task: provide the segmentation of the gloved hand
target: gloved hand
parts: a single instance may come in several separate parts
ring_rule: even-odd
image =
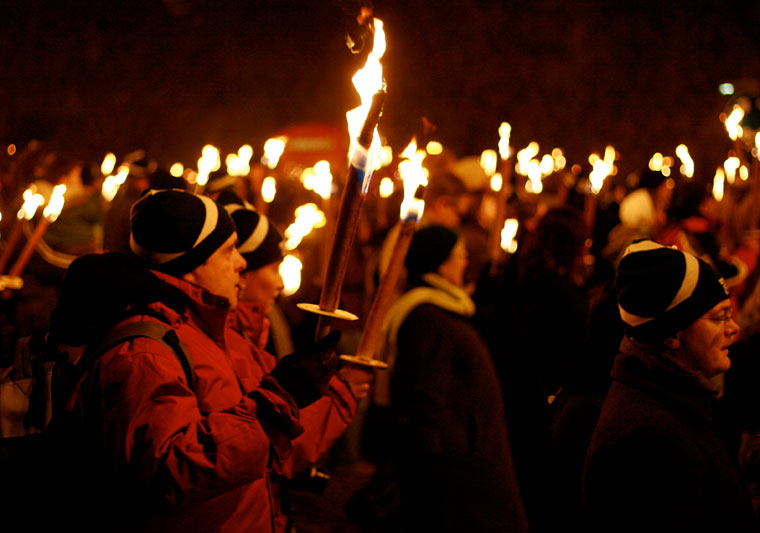
[[[270,374],[293,398],[299,408],[305,407],[321,398],[327,391],[329,381],[336,371],[338,363],[338,358],[335,352],[335,348],[341,336],[340,331],[333,331],[312,345],[305,349],[283,357]]]

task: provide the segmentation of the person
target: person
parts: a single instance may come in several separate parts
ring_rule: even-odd
[[[241,352],[248,351],[259,367],[259,373],[252,377],[254,384],[277,365],[277,358],[265,350],[270,329],[268,315],[284,286],[279,270],[283,257],[280,245],[283,236],[265,215],[257,212],[230,190],[219,194],[218,200],[231,216],[235,224],[238,237],[238,250],[246,261],[246,267],[241,274],[241,287],[238,305],[230,314],[228,324],[231,330],[229,335],[230,345]],[[357,401],[367,396],[374,373],[345,365],[330,379],[325,396],[300,411],[304,433],[292,441],[293,451],[288,460],[277,464],[276,474],[271,476],[273,483],[278,483],[281,491],[313,482],[315,490],[323,488],[313,479],[319,473],[310,469],[344,432],[356,413]],[[273,501],[273,512],[287,517],[288,509],[282,508],[282,501]],[[283,478],[294,480],[288,484]]]
[[[607,395],[587,453],[583,486],[588,523],[592,531],[756,531],[757,527],[746,489],[737,469],[735,457],[726,441],[726,428],[710,377],[730,368],[728,348],[736,339],[739,329],[732,316],[728,293],[721,277],[705,262],[690,254],[644,239],[627,247],[616,271],[616,288],[619,312],[624,324],[625,335],[611,373],[613,382]]]
[[[457,531],[527,531],[527,523],[512,461],[499,384],[490,353],[469,320],[475,310],[474,303],[462,287],[467,260],[465,243],[454,230],[437,225],[417,229],[405,260],[411,287],[390,309],[383,329],[385,361],[390,365],[390,399],[376,393],[376,402],[389,402],[393,437],[390,445],[395,459],[400,490],[402,522],[404,530]]]
[[[236,248],[235,226],[227,212],[212,199],[177,190],[149,191],[132,207],[130,246],[142,269],[135,268],[119,253],[87,257],[88,267],[66,274],[81,278],[90,276],[103,302],[98,307],[96,294],[83,301],[83,294],[65,287],[55,313],[63,336],[72,334],[65,324],[90,315],[102,335],[125,324],[155,322],[170,330],[165,343],[144,336],[122,341],[103,352],[86,371],[66,407],[70,423],[76,422],[87,465],[102,475],[96,493],[77,517],[88,526],[102,530],[284,531],[285,519],[270,510],[268,473],[278,461],[286,460],[303,428],[298,411],[321,398],[336,367],[334,347],[340,334],[332,334],[300,352],[285,357],[258,380],[249,379],[262,372],[248,354],[237,351],[230,341],[226,325],[229,312],[237,306],[241,274],[247,264]],[[190,380],[176,351],[166,346],[169,342],[182,347],[192,368]],[[97,272],[98,267],[114,264],[131,267],[113,270],[115,281],[108,272]]]

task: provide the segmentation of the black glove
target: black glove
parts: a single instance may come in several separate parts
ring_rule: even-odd
[[[335,348],[341,336],[340,331],[333,331],[306,349],[284,356],[270,374],[293,398],[299,408],[305,407],[321,398],[327,391],[328,383],[337,370],[338,358],[335,352]]]

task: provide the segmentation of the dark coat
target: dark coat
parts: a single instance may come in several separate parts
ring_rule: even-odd
[[[625,339],[612,371],[613,383],[606,398],[587,456],[584,477],[584,494],[588,519],[594,531],[694,531],[714,532],[756,531],[756,525],[746,489],[734,459],[727,449],[722,438],[720,406],[706,378],[691,373],[652,347],[647,347]]]
[[[392,385],[392,409],[400,426],[396,447],[407,527],[411,530],[446,531],[526,531],[527,525],[517,484],[504,418],[499,384],[489,352],[477,333],[466,318],[431,304],[421,304],[409,313],[398,331],[398,352]]]

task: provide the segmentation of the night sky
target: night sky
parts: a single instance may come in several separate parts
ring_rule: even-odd
[[[438,127],[431,136],[462,157],[496,146],[500,121],[512,123],[512,144],[520,149],[535,139],[544,154],[556,146],[565,148],[569,162],[584,162],[591,151],[601,152],[609,142],[622,153],[621,171],[642,168],[655,150],[673,155],[676,144],[687,143],[701,173],[711,175],[715,165],[724,159],[730,144],[718,117],[728,99],[717,91],[724,80],[747,88],[760,71],[760,2],[536,1],[525,2],[377,0],[374,14],[385,21],[388,44],[384,62],[389,95],[379,130],[398,151],[416,134],[422,134],[421,116]],[[348,19],[339,1],[244,1],[180,0],[115,2],[30,0],[3,3],[0,12],[2,142],[20,144],[33,137],[52,140],[95,161],[109,150],[121,155],[140,147],[167,165],[178,159],[192,166],[205,142],[216,144],[225,153],[250,142],[259,155],[264,140],[286,126],[306,122],[344,123],[344,112],[359,102],[349,79],[365,57],[350,54],[343,40]]]

